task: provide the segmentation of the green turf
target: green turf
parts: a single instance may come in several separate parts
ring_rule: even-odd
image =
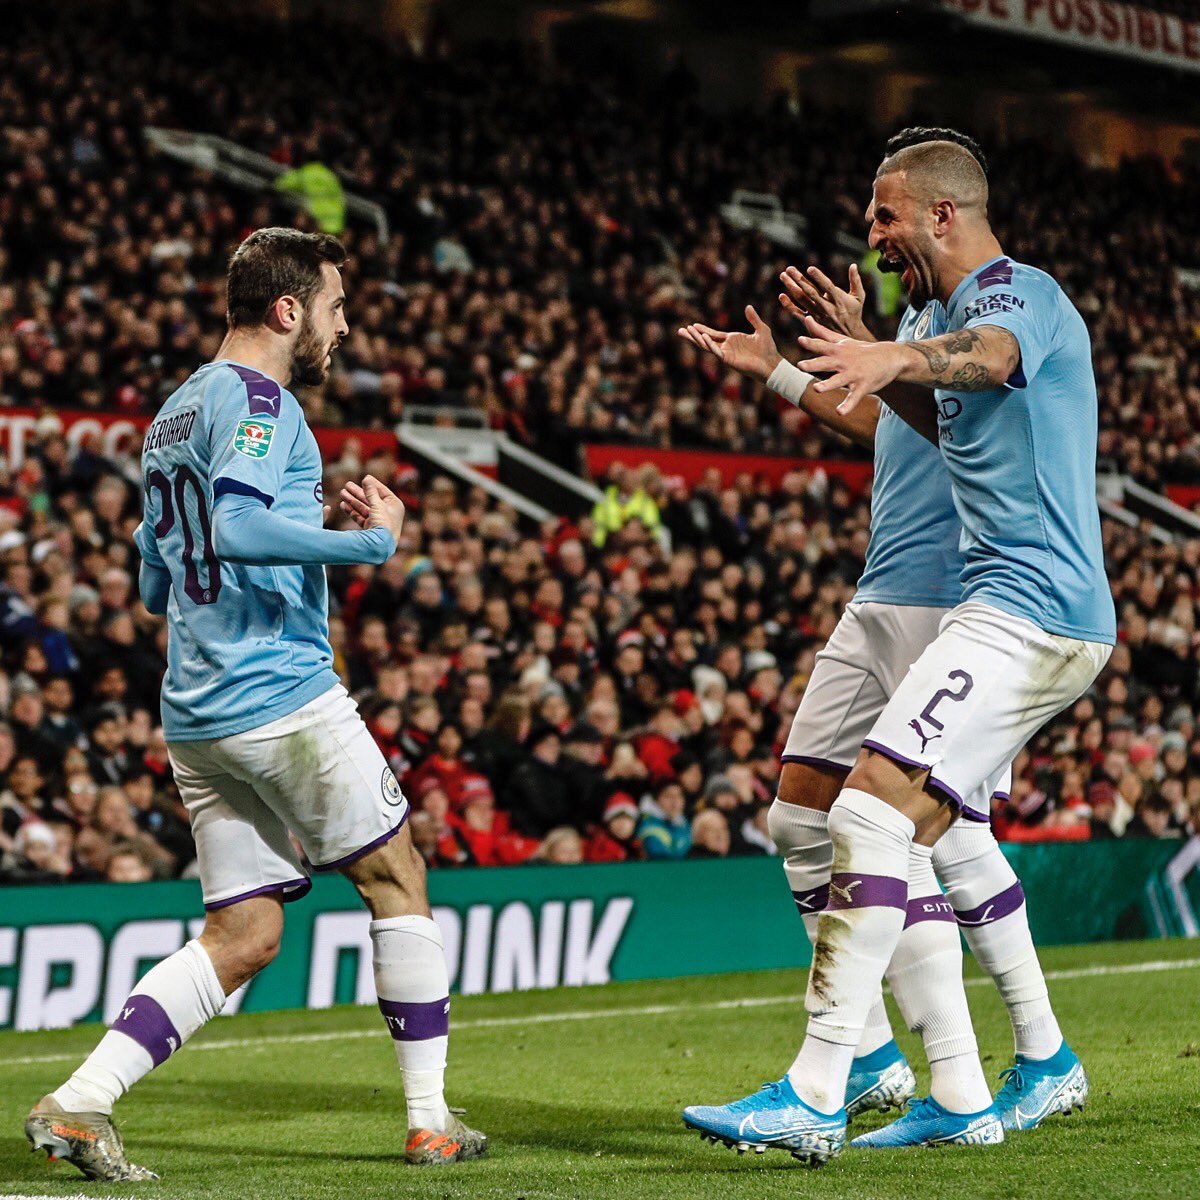
[[[162,1172],[162,1183],[108,1188],[84,1182],[71,1167],[30,1155],[20,1124],[30,1104],[61,1080],[96,1038],[96,1029],[0,1035],[0,1193],[205,1198],[506,1198],[793,1197],[944,1200],[1200,1196],[1200,968],[1166,970],[1057,979],[1051,987],[1061,1021],[1091,1074],[1091,1101],[1086,1112],[991,1148],[845,1153],[821,1171],[805,1170],[779,1151],[741,1159],[684,1133],[677,1114],[686,1103],[729,1100],[782,1073],[802,1031],[802,972],[776,972],[461,999],[455,1001],[448,1097],[493,1138],[490,1160],[429,1172],[403,1165],[403,1102],[392,1048],[376,1012],[361,1008],[240,1016],[219,1021],[120,1103],[119,1115],[133,1159]],[[1051,973],[1159,961],[1200,960],[1200,942],[1163,941],[1058,949],[1043,954]],[[1003,1009],[989,984],[969,987],[986,1070],[992,1074],[1009,1064],[1011,1044]],[[332,1034],[322,1041],[256,1043],[261,1038]],[[716,1006],[748,998],[780,999],[755,1009]],[[245,1047],[201,1050],[206,1042],[244,1041]],[[917,1064],[916,1040],[904,1033],[900,1042]],[[531,1021],[531,1017],[574,1013],[582,1019]]]

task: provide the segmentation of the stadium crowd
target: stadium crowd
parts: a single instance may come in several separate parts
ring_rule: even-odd
[[[323,160],[389,211],[391,240],[349,230],[352,329],[330,383],[307,398],[313,420],[378,427],[416,403],[470,405],[556,461],[571,462],[587,439],[847,455],[848,450],[672,336],[682,318],[732,323],[746,300],[768,304],[789,252],[721,221],[717,208],[738,185],[772,191],[807,218],[806,247],[819,261],[847,265],[840,233],[861,233],[862,193],[880,147],[836,114],[777,106],[752,121],[700,111],[685,71],[656,83],[656,123],[645,100],[511,49],[387,51],[336,28],[290,30],[285,53],[255,56],[256,27],[232,50],[225,29],[178,19],[165,55],[150,24],[113,28],[103,8],[85,30],[44,6],[0,6],[13,36],[0,45],[0,400],[46,411],[18,469],[0,466],[0,881],[166,878],[190,871],[194,849],[171,780],[156,707],[166,631],[138,602],[130,534],[140,515],[137,462],[66,442],[52,410],[61,406],[151,412],[218,344],[227,253],[248,228],[278,219],[278,202],[227,190],[207,175],[157,157],[141,136],[147,124],[212,129],[287,163]],[[793,471],[776,490],[749,476],[726,488],[714,472],[694,489],[647,473],[645,518],[522,530],[513,513],[443,477],[420,480],[393,459],[357,462],[352,447],[328,471],[326,495],[369,467],[405,492],[411,515],[401,552],[383,567],[331,571],[336,664],[413,803],[413,835],[431,867],[764,853],[779,751],[817,653],[852,593],[867,543],[867,499],[820,472]],[[1195,475],[1200,464],[1200,294],[1185,282],[1197,254],[1179,214],[1196,209],[1197,187],[1144,163],[1102,172],[1042,145],[997,147],[995,209],[1010,253],[1056,272],[1090,319],[1101,388],[1102,456],[1151,484]],[[1160,546],[1136,531],[1105,524],[1122,640],[1095,691],[1030,745],[993,817],[1000,837],[1176,836],[1200,830],[1200,743],[1196,573],[1200,541]],[[881,290],[872,300],[880,333],[894,317]]]
[[[313,414],[331,423],[390,425],[411,404],[459,404],[485,411],[495,425],[562,462],[576,462],[584,440],[845,455],[844,444],[803,424],[781,424],[774,398],[718,369],[672,335],[679,323],[739,324],[746,301],[768,311],[784,264],[817,261],[844,277],[883,140],[850,114],[779,102],[762,112],[715,114],[698,104],[696,82],[681,65],[659,80],[607,80],[596,68],[544,63],[527,47],[454,45],[435,34],[423,54],[365,39],[343,25],[242,26],[233,40],[226,25],[176,13],[164,27],[97,5],[82,25],[61,6],[0,5],[9,35],[0,51],[0,401],[152,411],[219,341],[226,258],[245,230],[271,221],[279,207],[162,156],[143,137],[149,125],[214,132],[290,166],[319,161],[335,169],[350,190],[381,203],[391,223],[388,242],[359,227],[348,230],[354,323],[336,376],[310,400]],[[992,163],[994,222],[1010,254],[1052,271],[1090,320],[1101,392],[1101,460],[1150,484],[1194,479],[1200,470],[1200,257],[1183,215],[1200,206],[1200,182],[1185,164],[1177,177],[1153,158],[1103,170],[1045,142],[1005,143],[983,136]],[[719,210],[737,187],[774,193],[807,224],[792,250],[723,221]],[[880,287],[874,303],[877,332],[890,331],[897,299]],[[795,331],[780,318],[781,341]]]

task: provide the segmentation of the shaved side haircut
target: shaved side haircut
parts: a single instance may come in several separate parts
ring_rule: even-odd
[[[919,202],[932,204],[942,199],[952,200],[960,211],[975,210],[982,216],[986,216],[988,200],[988,182],[982,166],[973,154],[963,146],[951,141],[935,140],[912,145],[899,150],[885,158],[877,172],[877,177],[902,172],[912,194]]]
[[[968,150],[979,163],[985,174],[989,171],[989,165],[980,144],[973,138],[958,130],[946,127],[911,126],[904,129],[889,138],[885,146],[884,158],[890,157],[902,149],[915,145],[938,141],[953,142]]]

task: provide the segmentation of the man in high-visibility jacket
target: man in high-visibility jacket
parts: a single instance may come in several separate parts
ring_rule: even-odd
[[[598,548],[604,547],[610,534],[618,532],[631,520],[637,519],[653,535],[657,535],[662,523],[660,511],[653,494],[658,476],[656,468],[648,463],[639,470],[635,487],[631,487],[630,473],[624,464],[613,464],[608,473],[609,482],[602,497],[592,509],[592,542]]]

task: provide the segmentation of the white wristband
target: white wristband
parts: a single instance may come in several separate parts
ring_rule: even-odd
[[[772,372],[766,381],[766,387],[794,405],[799,406],[802,398],[810,383],[814,381],[814,376],[805,372],[783,358]]]

